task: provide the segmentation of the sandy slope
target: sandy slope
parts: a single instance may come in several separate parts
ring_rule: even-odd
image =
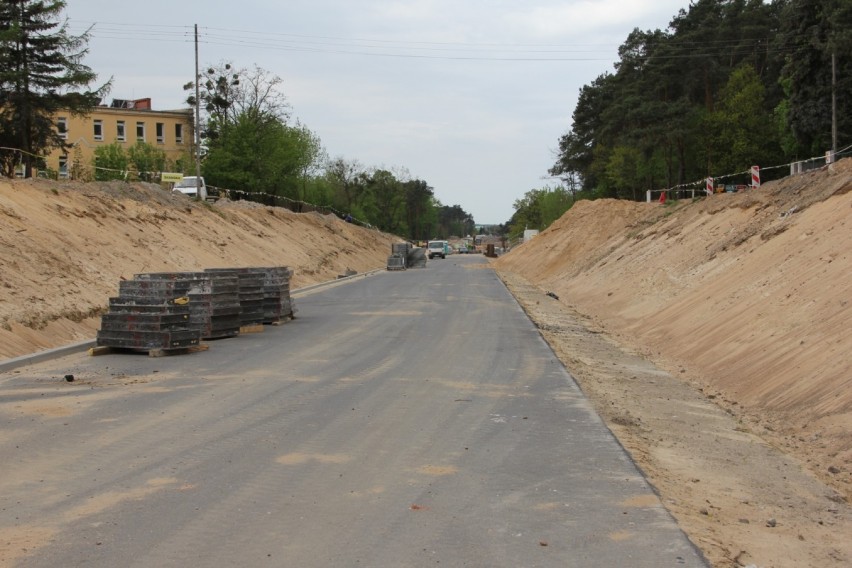
[[[270,208],[251,203],[220,201],[213,205],[198,203],[150,184],[49,182],[44,180],[4,181],[0,181],[0,340],[0,357],[10,357],[91,337],[100,324],[99,312],[117,292],[120,278],[132,278],[135,273],[163,271],[192,271],[216,267],[285,265],[295,269],[293,288],[332,279],[349,269],[362,272],[384,266],[396,238],[316,213],[296,214],[282,208]]]
[[[687,526],[698,517],[712,518],[714,510],[701,502],[744,494],[768,504],[779,491],[797,514],[799,520],[822,531],[826,525],[819,514],[836,513],[847,520],[831,523],[848,531],[848,503],[852,490],[852,269],[852,162],[847,159],[828,169],[763,185],[761,190],[665,205],[605,200],[579,203],[544,233],[495,262],[509,284],[516,275],[538,288],[540,296],[527,311],[538,312],[543,333],[596,400],[599,408],[655,483],[668,487]],[[684,411],[673,408],[687,396],[672,387],[662,395],[673,407],[660,407],[632,363],[618,374],[618,365],[566,336],[556,315],[564,307],[629,350],[642,356],[736,419],[736,425],[707,436],[710,412],[686,411],[696,423],[682,421]],[[852,560],[851,551],[832,548],[848,538],[820,532],[825,548],[818,554],[802,528],[782,545],[753,537],[748,549],[760,549],[774,561],[759,566],[844,565]],[[747,530],[736,525],[740,513],[747,522],[748,497],[726,503],[728,526],[720,513],[714,530],[695,533],[717,565],[746,565],[736,549]],[[742,447],[727,456],[716,451],[722,438],[736,438],[740,433],[756,436],[754,448],[766,444],[791,456],[783,465]],[[801,469],[832,488],[821,491],[788,486],[787,462],[801,464]],[[545,291],[555,292],[560,301],[547,310],[537,309]],[[701,493],[684,492],[692,476],[702,479]]]

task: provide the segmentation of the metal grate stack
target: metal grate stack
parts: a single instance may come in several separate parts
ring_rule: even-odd
[[[156,280],[165,281],[182,280],[189,284],[186,294],[189,298],[190,316],[190,325],[200,330],[202,339],[210,339],[232,337],[239,335],[240,323],[239,281],[237,272],[224,272],[213,273],[199,272],[152,273],[134,275],[136,280]]]
[[[210,295],[200,295],[196,296],[190,295],[191,306],[197,302],[209,309],[209,332],[206,327],[201,337],[208,338],[222,338],[238,336],[241,324],[241,306],[239,292],[240,288],[238,275],[234,272],[223,272],[209,273],[211,285]]]
[[[290,282],[293,272],[287,267],[269,267],[256,269],[262,273],[264,280],[263,286],[264,310],[264,324],[276,324],[288,318],[294,318],[295,312],[290,294]]]
[[[262,325],[264,318],[264,309],[263,286],[264,277],[262,272],[255,268],[209,268],[204,271],[211,274],[234,273],[238,276],[238,293],[240,309],[240,327]]]
[[[102,316],[101,328],[97,333],[96,342],[98,346],[150,351],[158,350],[182,349],[200,344],[200,330],[192,327],[190,320],[190,308],[187,294],[191,285],[185,281],[159,280],[134,280],[120,281],[118,297],[109,298],[109,312]]]
[[[410,243],[404,242],[406,243],[393,243],[391,254],[388,259],[387,266],[387,270],[405,270],[407,267],[407,257],[412,247]]]
[[[427,258],[425,249],[418,247],[414,247],[409,250],[406,260],[406,266],[409,268],[426,268]]]
[[[394,270],[405,270],[405,258],[399,254],[394,253],[388,257],[387,266],[387,270],[391,271]]]
[[[392,254],[398,254],[404,258],[408,256],[413,247],[410,243],[407,242],[403,243],[392,243]]]

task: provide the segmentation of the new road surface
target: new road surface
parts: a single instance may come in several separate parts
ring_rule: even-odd
[[[385,272],[296,296],[297,319],[261,332],[210,342],[208,351],[157,359],[137,354],[89,355],[78,353],[0,373],[0,565],[34,567],[426,567],[626,567],[707,566],[485,260],[477,255],[431,260],[425,269]]]

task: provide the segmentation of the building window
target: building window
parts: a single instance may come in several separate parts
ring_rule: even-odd
[[[145,122],[136,122],[136,136],[138,141],[145,141]]]
[[[67,140],[68,136],[67,125],[67,118],[63,117],[59,117],[57,120],[57,128],[58,134],[61,139]]]
[[[59,163],[58,174],[60,178],[68,178],[68,155],[61,155],[59,158]]]
[[[116,134],[116,140],[122,142],[126,141],[126,137],[125,122],[123,121],[117,121]]]
[[[99,141],[103,140],[103,120],[93,120],[93,136],[94,140]]]
[[[175,142],[178,144],[183,144],[183,124],[179,123],[178,123],[176,124],[175,125]]]
[[[165,141],[165,134],[164,136],[165,127],[164,123],[156,123],[156,140],[158,144],[163,144]]]

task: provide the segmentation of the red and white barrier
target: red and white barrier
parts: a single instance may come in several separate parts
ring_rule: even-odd
[[[751,189],[758,189],[760,186],[760,170],[759,166],[751,166]]]
[[[713,195],[714,191],[714,178],[712,177],[707,177],[706,180],[706,186],[705,190],[708,195]]]

